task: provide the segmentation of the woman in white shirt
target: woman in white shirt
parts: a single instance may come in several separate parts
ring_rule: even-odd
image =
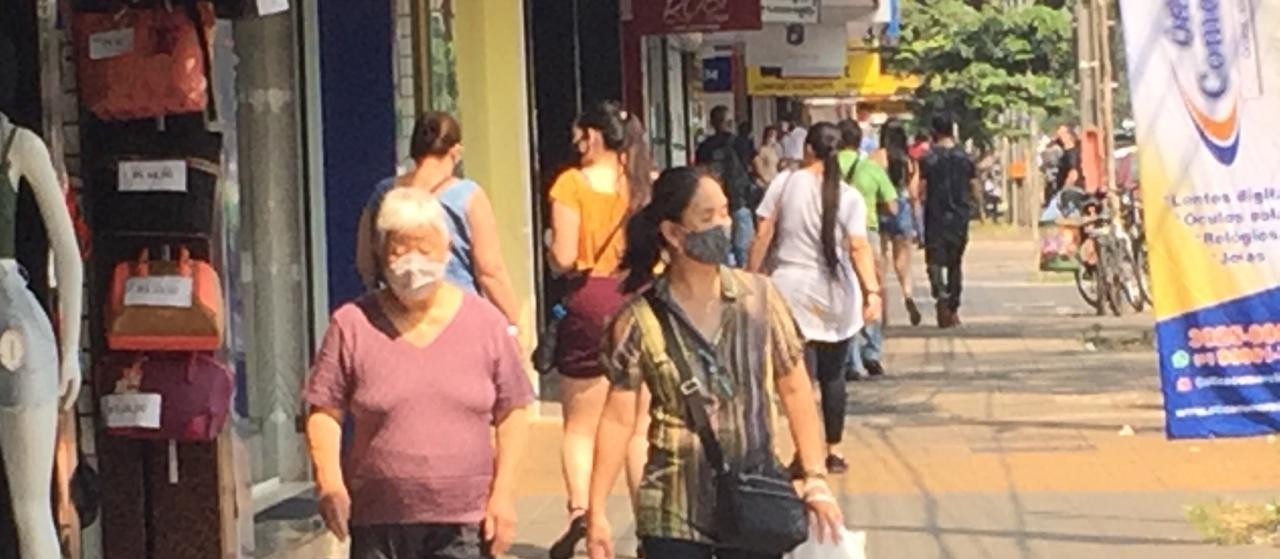
[[[848,467],[838,448],[842,439],[847,396],[845,369],[851,340],[866,323],[878,320],[882,304],[872,248],[867,239],[867,206],[858,192],[842,182],[837,156],[840,134],[836,126],[822,122],[809,129],[805,143],[803,164],[798,170],[785,172],[774,179],[758,209],[758,233],[750,251],[749,270],[766,270],[790,306],[806,343],[806,356],[810,370],[819,384],[828,448],[827,471],[842,474]]]

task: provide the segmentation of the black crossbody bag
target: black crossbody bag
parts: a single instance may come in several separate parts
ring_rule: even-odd
[[[703,384],[694,373],[690,365],[679,352],[671,352],[670,348],[679,347],[666,304],[651,291],[644,296],[661,327],[667,355],[679,372],[680,388],[687,412],[687,420],[701,441],[708,463],[714,472],[716,501],[715,516],[715,539],[721,546],[767,555],[780,555],[791,551],[809,538],[808,508],[786,475],[778,467],[759,472],[745,472],[727,463],[708,414],[709,404]]]

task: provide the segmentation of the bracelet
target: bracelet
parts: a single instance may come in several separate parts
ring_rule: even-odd
[[[834,496],[826,493],[819,493],[821,494],[806,495],[804,499],[805,503],[814,503],[823,502],[838,505],[838,503]]]
[[[831,495],[831,489],[825,479],[813,478],[805,481],[801,492],[808,498],[810,495],[819,494]]]

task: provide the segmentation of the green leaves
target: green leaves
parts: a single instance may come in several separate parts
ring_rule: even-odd
[[[1006,108],[1029,109],[1055,115],[1073,106],[1075,69],[1072,17],[1066,8],[1048,3],[1006,7],[1003,2],[985,2],[957,0],[902,0],[903,34],[897,50],[886,54],[890,70],[924,76],[923,84],[917,92],[918,111],[923,119],[937,111],[947,111],[956,117],[963,135],[988,144],[996,135],[1010,131],[1000,122]]]

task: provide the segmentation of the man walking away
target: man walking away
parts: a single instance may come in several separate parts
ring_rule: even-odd
[[[867,208],[866,224],[869,242],[874,250],[877,277],[880,284],[884,283],[885,263],[881,258],[881,243],[879,233],[880,215],[892,216],[904,209],[898,206],[898,193],[884,168],[859,151],[863,143],[863,130],[857,122],[846,119],[838,125],[842,137],[838,159],[843,181],[859,193],[864,200]],[[866,323],[861,331],[854,339],[849,359],[850,365],[846,374],[848,380],[856,380],[862,376],[877,377],[883,375],[885,371],[881,362],[884,342],[883,329],[884,311],[882,307],[881,320]]]
[[[748,203],[753,186],[748,165],[756,157],[749,141],[740,141],[733,133],[734,128],[727,106],[716,106],[711,110],[710,121],[714,134],[706,139],[697,147],[695,156],[697,164],[709,167],[720,179],[728,199],[732,216],[732,245],[729,262],[733,266],[742,267],[746,264],[747,251],[755,235],[755,220]]]
[[[956,144],[951,116],[937,115],[932,120],[934,142],[932,150],[921,160],[922,188],[925,210],[925,246],[928,274],[936,304],[938,327],[949,328],[960,324],[958,313],[962,288],[962,261],[968,239],[968,231],[971,214],[971,192],[976,176],[975,165],[964,150]]]

